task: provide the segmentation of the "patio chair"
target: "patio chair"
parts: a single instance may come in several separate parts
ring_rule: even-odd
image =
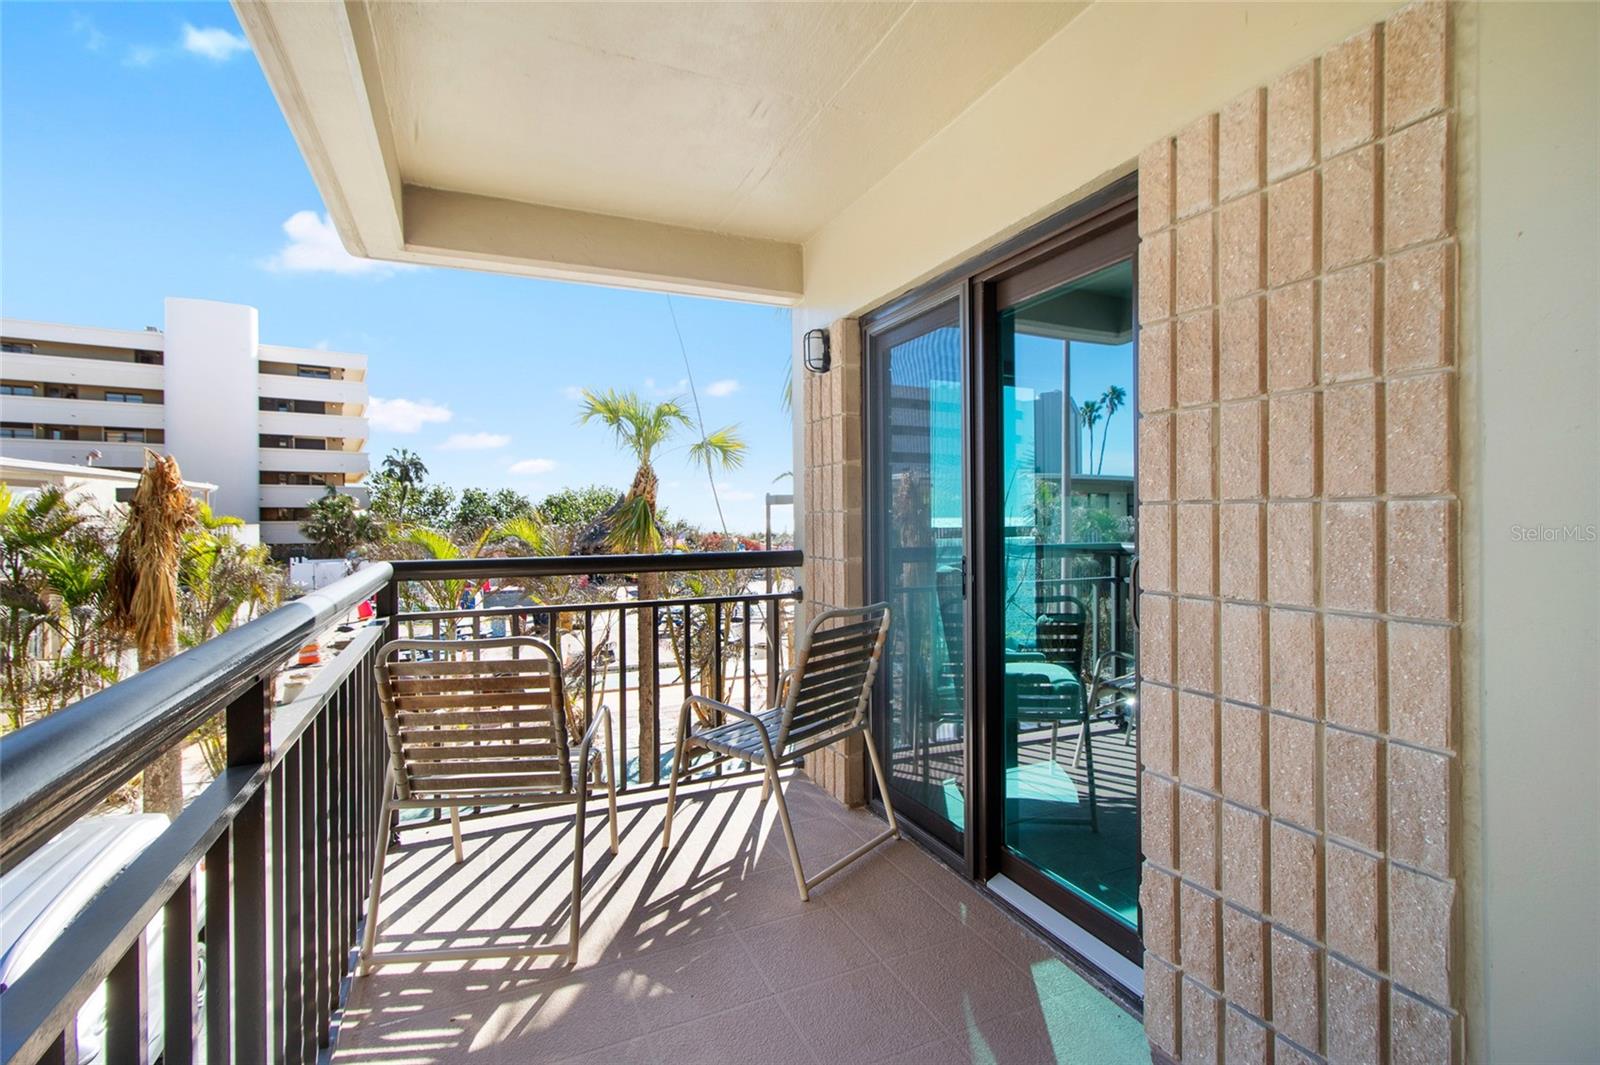
[[[610,853],[618,853],[611,713],[602,706],[580,740],[575,760],[570,754],[560,664],[556,651],[545,641],[528,636],[466,641],[394,640],[380,649],[375,670],[389,759],[361,958],[361,973],[383,964],[491,958],[565,955],[568,967],[576,962],[579,947],[586,808],[593,777],[601,777],[608,793]],[[392,810],[446,809],[449,813],[455,862],[464,858],[458,808],[550,806],[572,804],[573,861],[566,942],[391,951],[375,955],[385,859],[390,845]],[[592,764],[591,752],[597,731],[602,731],[604,748],[599,767]],[[484,657],[497,650],[510,650],[510,657]]]
[[[888,604],[878,603],[864,608],[825,610],[811,622],[798,649],[796,663],[780,690],[781,705],[757,714],[702,696],[690,696],[680,710],[661,849],[669,849],[679,780],[688,773],[696,749],[714,755],[700,770],[730,759],[761,764],[765,770],[761,799],[774,794],[800,897],[807,902],[811,889],[881,843],[900,835],[881,761],[869,727],[868,702],[892,617]],[[858,733],[862,735],[884,805],[889,827],[809,879],[804,871],[778,773],[780,765]],[[696,707],[734,720],[711,728],[688,730],[689,714]]]

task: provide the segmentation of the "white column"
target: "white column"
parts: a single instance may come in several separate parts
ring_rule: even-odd
[[[167,451],[178,460],[185,478],[217,484],[212,504],[219,514],[235,515],[252,524],[259,521],[258,424],[258,311],[252,307],[204,300],[173,298],[165,300],[165,411]]]

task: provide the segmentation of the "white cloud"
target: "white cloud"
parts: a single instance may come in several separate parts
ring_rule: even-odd
[[[391,399],[371,397],[367,416],[373,427],[387,431],[399,433],[413,433],[419,431],[424,424],[448,422],[453,416],[451,409],[427,400]]]
[[[453,434],[439,446],[444,450],[490,450],[504,447],[510,443],[511,439],[509,435],[485,432]]]
[[[653,377],[645,377],[643,382],[646,392],[658,398],[676,397],[682,394],[688,387],[688,381],[685,377],[679,379],[669,387],[661,387]]]
[[[584,391],[580,386],[568,385],[562,391],[564,397],[572,401],[582,401]]]
[[[740,389],[740,382],[735,379],[720,379],[710,383],[705,390],[708,395],[714,397],[724,397],[732,395]]]
[[[723,502],[734,502],[751,501],[762,497],[756,493],[736,488],[728,484],[720,483],[716,485],[718,495]]]
[[[99,30],[92,18],[80,13],[73,13],[71,23],[73,33],[81,37],[85,48],[90,51],[100,51],[108,41],[107,36]]]
[[[133,67],[143,67],[151,65],[161,54],[160,49],[147,45],[136,45],[129,48],[124,64]]]
[[[508,468],[510,473],[520,475],[537,475],[550,472],[556,468],[557,464],[554,460],[546,458],[535,458],[517,461]]]
[[[222,28],[198,28],[186,22],[182,28],[182,48],[187,52],[218,63],[227,61],[236,54],[250,51],[250,46],[244,37]]]
[[[277,272],[327,272],[350,275],[370,274],[381,276],[400,270],[414,268],[410,265],[354,257],[346,250],[329,216],[305,209],[292,215],[281,226],[289,239],[282,249],[263,263],[267,269]]]

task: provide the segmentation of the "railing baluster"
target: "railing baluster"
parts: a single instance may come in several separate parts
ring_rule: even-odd
[[[347,959],[344,949],[344,886],[343,879],[345,834],[347,830],[343,800],[347,777],[340,770],[343,760],[343,750],[347,740],[344,730],[343,706],[345,694],[342,686],[325,710],[329,739],[329,755],[327,816],[329,825],[328,880],[329,925],[327,991],[330,1014],[338,1009],[338,990]]]
[[[650,712],[655,715],[654,727],[649,730],[652,740],[652,750],[647,753],[644,749],[645,726],[643,719],[646,704],[641,699],[640,744],[640,778],[642,786],[659,783],[659,772],[661,748],[660,723],[661,716],[660,699],[659,608],[652,606],[650,610],[649,636],[657,651],[649,656],[653,664],[650,680],[652,695],[649,705]],[[645,772],[645,757],[651,758],[649,775]],[[641,669],[645,659],[644,651],[641,647]]]
[[[205,938],[206,951],[205,1001],[207,1065],[224,1065],[232,1060],[232,947],[230,869],[232,828],[224,831],[210,847],[205,858],[206,914]]]
[[[145,1065],[149,1060],[149,1030],[147,1004],[147,955],[145,934],[141,934],[135,938],[121,958],[113,967],[106,981],[106,1060],[109,1065]]]
[[[719,600],[712,604],[712,629],[711,644],[713,677],[711,697],[721,702],[724,698],[723,683],[723,619],[722,602]],[[720,778],[724,773],[724,763],[719,761],[715,768],[715,775]],[[722,725],[724,716],[720,711],[717,716],[717,723]]]
[[[79,1053],[77,1037],[77,1018],[75,1012],[69,1019],[65,1028],[49,1045],[39,1059],[39,1065],[79,1065]]]
[[[753,712],[752,697],[752,623],[755,612],[755,602],[746,600],[742,609],[744,619],[743,626],[743,651],[742,655],[743,675],[743,708],[748,712]]]
[[[300,1061],[309,1062],[316,1058],[319,1004],[316,886],[317,838],[319,832],[316,797],[318,782],[315,734],[319,726],[313,722],[299,740],[301,791],[300,799],[301,825],[299,854],[300,862],[300,947],[299,972],[289,974],[298,983],[301,1015],[298,1031]]]
[[[287,896],[288,888],[286,862],[287,849],[286,772],[281,762],[274,770],[270,779],[270,840],[269,865],[271,880],[271,938],[272,966],[268,989],[272,999],[271,1059],[275,1064],[285,1061],[285,1028],[288,1016],[287,1003]]]
[[[284,782],[280,794],[283,805],[283,863],[280,875],[286,907],[282,937],[284,945],[284,964],[280,972],[284,998],[285,1025],[276,1035],[281,1057],[290,1062],[302,1062],[301,1034],[305,1029],[303,995],[301,976],[304,965],[304,916],[301,883],[303,871],[303,773],[302,766],[304,737],[287,752],[279,770]]]
[[[239,812],[233,826],[232,876],[234,928],[233,944],[234,1058],[241,1062],[264,1062],[267,1052],[267,942],[266,793],[259,790]],[[230,767],[255,766],[271,760],[267,680],[261,677],[231,702],[225,712],[227,759]]]
[[[328,1047],[331,1015],[330,999],[336,991],[337,979],[332,971],[329,857],[330,853],[329,820],[330,765],[329,758],[329,717],[325,709],[317,722],[313,747],[317,782],[315,797],[315,859],[312,868],[315,891],[315,948],[316,968],[314,990],[317,1006],[316,1044],[320,1047]]]
[[[195,1059],[198,1033],[197,1001],[199,961],[197,946],[198,920],[198,891],[195,876],[191,873],[163,907],[163,1058],[165,1065],[186,1065]]]
[[[593,691],[593,626],[594,610],[583,610],[584,640],[584,659],[583,664],[584,686],[584,713],[582,727],[586,732],[593,717],[594,708]]]
[[[617,717],[619,744],[617,755],[621,761],[621,768],[618,791],[628,790],[629,777],[627,770],[627,739],[628,735],[627,682],[628,663],[627,656],[627,609],[625,605],[618,607],[619,707]]]

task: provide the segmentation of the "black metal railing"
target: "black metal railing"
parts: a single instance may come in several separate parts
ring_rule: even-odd
[[[594,578],[655,574],[762,573],[801,565],[798,550],[715,554],[385,562],[376,564],[0,739],[0,871],[17,865],[216,715],[223,715],[227,765],[161,834],[98,894],[25,972],[0,993],[0,1064],[77,1062],[79,1008],[104,985],[106,1061],[309,1062],[330,1046],[362,921],[377,839],[386,758],[372,668],[385,638],[418,629],[453,637],[499,623],[549,635],[582,650],[575,677],[584,724],[607,696],[606,678],[616,678],[619,725],[633,725],[634,788],[657,783],[668,707],[664,670],[686,695],[714,689],[747,704],[772,689],[789,642],[796,591],[750,591],[752,580],[720,593],[626,599],[619,580],[595,589]],[[527,598],[483,609],[432,609],[414,593],[418,582],[530,581],[580,577],[587,597],[567,602]],[[279,673],[290,655],[342,622],[342,646],[290,700],[275,706]],[[631,701],[627,623],[644,614],[649,633],[668,623],[645,656],[635,647]],[[148,928],[161,927],[161,1001],[152,1004]],[[377,617],[353,623],[358,604],[375,601]],[[657,664],[648,676],[637,666],[642,656]],[[737,649],[729,656],[726,640],[737,631]]]
[[[562,650],[575,734],[583,733],[599,705],[607,705],[615,715],[620,758],[619,791],[662,784],[679,705],[693,694],[705,694],[751,711],[771,703],[794,633],[792,611],[801,594],[767,577],[801,565],[803,555],[798,550],[596,557],[583,559],[530,557],[475,560],[406,560],[392,562],[395,580],[379,603],[379,612],[390,619],[391,636],[438,638],[534,634],[548,638]],[[613,581],[591,585],[580,599],[568,588],[551,603],[532,595],[512,605],[445,608],[407,590],[428,582],[452,582],[442,590],[456,595],[485,578],[509,586],[575,575]],[[643,574],[671,574],[680,579],[719,574],[722,588],[634,599],[626,594]],[[643,633],[656,633],[656,640],[641,642]]]

